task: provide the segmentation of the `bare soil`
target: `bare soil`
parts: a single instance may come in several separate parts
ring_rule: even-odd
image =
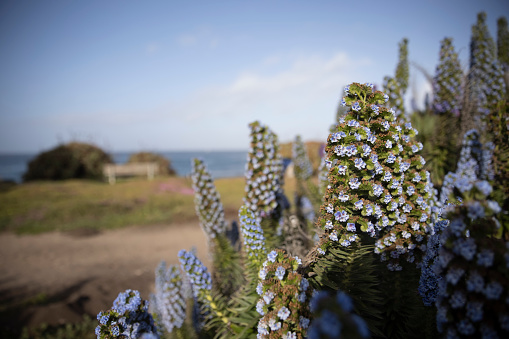
[[[68,322],[79,322],[86,313],[94,318],[98,311],[110,308],[118,293],[130,289],[139,290],[143,299],[148,299],[154,287],[154,271],[162,259],[169,264],[178,264],[177,252],[182,249],[190,250],[195,245],[199,256],[208,267],[209,264],[205,237],[197,222],[184,224],[129,227],[124,229],[99,232],[95,231],[82,231],[71,233],[50,233],[35,235],[0,234],[0,324],[2,331],[17,332],[24,326],[33,327],[44,323],[56,325]]]

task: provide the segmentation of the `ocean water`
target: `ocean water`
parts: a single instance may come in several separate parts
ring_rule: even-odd
[[[196,157],[203,160],[211,174],[213,178],[234,177],[244,176],[244,172],[247,156],[247,151],[173,151],[169,152],[156,152],[170,160],[172,166],[176,171],[179,176],[188,176],[191,172],[191,160]],[[0,178],[3,180],[12,180],[18,183],[22,182],[22,176],[27,170],[29,162],[37,156],[37,154],[0,154]],[[110,153],[115,163],[120,164],[125,163],[133,152],[119,152],[115,153]]]

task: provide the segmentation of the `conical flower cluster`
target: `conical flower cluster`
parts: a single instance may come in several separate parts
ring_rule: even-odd
[[[383,90],[389,97],[388,105],[394,108],[396,117],[405,118],[404,95],[408,86],[409,75],[408,56],[408,39],[403,39],[399,44],[399,60],[396,68],[395,77],[390,77],[388,76],[384,77]]]
[[[193,189],[195,193],[195,204],[196,212],[199,218],[201,226],[209,241],[218,235],[224,233],[226,228],[226,224],[224,216],[224,210],[220,198],[220,196],[216,189],[212,178],[203,161],[198,159],[192,159],[192,171],[191,176]]]
[[[297,136],[293,144],[292,153],[292,158],[294,165],[294,172],[295,176],[299,181],[303,182],[310,178],[313,172],[312,164],[307,153],[306,148],[300,136]]]
[[[258,221],[254,213],[246,207],[242,206],[239,211],[239,218],[244,247],[249,261],[253,267],[260,267],[266,256],[265,239],[263,234],[263,230],[260,226]]]
[[[160,324],[168,333],[172,332],[174,328],[181,328],[186,317],[186,302],[183,289],[183,282],[178,267],[173,265],[168,268],[166,264],[163,260],[157,268],[155,272],[155,292],[151,304],[151,308],[155,310],[155,314],[157,315],[157,319]]]
[[[194,298],[197,300],[204,314],[208,314],[210,307],[212,284],[211,276],[206,267],[192,252],[181,250],[178,255],[182,270],[186,273],[190,283]]]
[[[498,101],[505,97],[506,91],[506,86],[503,77],[504,76],[502,68],[497,58],[495,44],[488,30],[486,23],[486,14],[482,12],[478,14],[477,23],[472,28],[472,34],[470,48],[470,69],[469,80],[473,88],[473,92],[476,97],[472,98],[478,103],[479,110],[484,114],[488,114],[491,107],[497,104]]]
[[[471,190],[475,183],[479,180],[492,180],[494,175],[492,164],[493,144],[491,143],[481,144],[479,132],[475,129],[467,132],[464,136],[459,160],[457,165],[457,169],[455,173],[448,173],[445,178],[440,197],[440,202],[443,207],[449,202],[458,203],[458,201],[452,193],[456,190],[463,194],[464,193]]]
[[[273,250],[267,256],[267,258],[259,272],[260,281],[256,290],[260,297],[256,307],[257,311],[262,317],[258,323],[258,338],[304,338],[310,321],[309,303],[312,293],[311,288],[307,279],[297,272],[298,267],[302,264],[301,260],[297,257],[290,256],[282,250]]]
[[[148,302],[141,299],[139,291],[129,289],[124,292],[119,293],[110,310],[103,312],[99,312],[97,316],[99,323],[95,330],[98,339],[102,339],[118,337],[135,338],[140,338],[143,334],[154,338],[158,338],[157,331],[152,317],[148,311]]]
[[[419,248],[424,250],[430,226],[432,188],[428,173],[422,169],[425,163],[424,159],[418,153],[422,148],[422,144],[413,140],[416,131],[409,122],[402,126],[394,122],[395,118],[394,111],[381,106],[388,100],[388,96],[379,91],[373,92],[371,84],[362,85],[354,82],[348,88],[342,103],[352,108],[348,114],[338,125],[336,132],[330,134],[326,148],[329,171],[329,183],[331,187],[327,191],[317,224],[324,232],[316,252],[324,254],[329,246],[340,246],[347,247],[365,234],[377,238],[375,253],[381,253],[382,260],[390,259],[389,269],[400,269],[399,258],[404,256],[411,263],[414,259],[414,251]]]
[[[439,64],[437,66],[435,75],[433,79],[433,90],[434,96],[432,106],[433,111],[437,114],[441,114],[448,113],[456,116],[460,115],[462,95],[462,81],[463,75],[458,56],[453,47],[451,38],[445,38],[441,43]]]
[[[354,307],[353,302],[349,296],[340,290],[335,294],[323,291],[318,291],[312,298],[310,304],[311,311],[313,312],[314,318],[308,331],[308,339],[322,339],[345,338],[358,339],[370,337],[370,332],[364,320],[353,312]]]
[[[451,205],[447,207],[447,217],[451,223],[444,229],[441,239],[441,246],[435,266],[435,273],[441,276],[437,301],[437,328],[449,337],[505,337],[509,335],[509,270],[509,243],[497,237],[501,225],[495,217],[501,210],[497,202],[489,199],[492,188],[486,180],[477,180],[466,187],[463,177],[457,176],[454,181],[455,193],[460,195],[462,202],[459,206]]]
[[[498,59],[504,72],[507,72],[509,69],[509,32],[507,19],[504,17],[500,17],[497,21],[497,53]]]
[[[244,204],[251,210],[260,217],[265,217],[271,215],[278,206],[278,195],[282,193],[281,185],[282,173],[282,160],[279,154],[279,149],[277,137],[269,128],[256,121],[249,125],[251,129],[251,142],[246,167],[246,182]]]

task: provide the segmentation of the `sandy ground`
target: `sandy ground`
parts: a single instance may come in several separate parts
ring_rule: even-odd
[[[196,222],[187,224],[134,227],[97,233],[85,232],[71,234],[59,233],[52,233],[37,235],[28,235],[0,234],[0,303],[2,310],[0,325],[5,329],[13,329],[22,326],[36,326],[42,323],[55,324],[80,321],[85,313],[95,317],[99,311],[110,308],[113,301],[119,293],[127,289],[138,289],[144,299],[148,299],[154,285],[154,270],[162,259],[169,264],[178,264],[177,252],[181,249],[190,249],[196,245],[199,257],[209,266],[205,236]],[[43,302],[36,302],[36,295],[42,296]]]

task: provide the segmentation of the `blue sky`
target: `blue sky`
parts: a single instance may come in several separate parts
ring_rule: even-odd
[[[496,39],[496,20],[501,16],[509,17],[509,0],[336,1],[104,1],[47,1],[3,0],[0,6],[0,153],[38,152],[72,140],[92,142],[109,151],[248,149],[250,121],[259,120],[272,128],[282,142],[292,141],[298,133],[306,140],[325,140],[344,86],[352,82],[370,82],[381,85],[384,75],[393,75],[397,61],[398,43],[405,37],[409,39],[409,60],[420,65],[433,75],[437,62],[440,41],[447,36],[452,37],[465,69],[468,65],[468,50],[471,28],[479,11],[486,11],[488,26],[492,36]],[[412,67],[407,101],[414,94],[420,104],[430,87],[416,68]]]

